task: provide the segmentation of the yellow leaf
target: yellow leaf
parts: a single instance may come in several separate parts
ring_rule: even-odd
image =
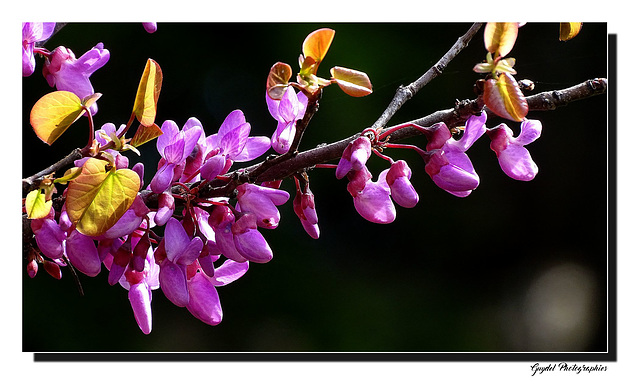
[[[334,30],[327,28],[322,28],[310,33],[303,42],[303,54],[305,57],[311,57],[317,62],[322,61],[328,50],[332,42],[335,32]]]
[[[108,169],[109,162],[90,157],[84,164],[80,175],[71,181],[67,190],[67,197],[66,206],[69,219],[75,224],[78,231],[88,236],[97,236],[102,234],[114,225],[130,207],[134,200],[140,187],[140,180],[138,174],[129,169]]]
[[[142,76],[139,85],[134,103],[133,112],[140,123],[144,126],[151,126],[155,120],[157,103],[162,83],[162,72],[160,67],[153,59],[148,59]]]
[[[336,66],[331,69],[330,72],[333,78],[344,92],[353,97],[360,97],[368,95],[373,92],[371,83],[366,73],[351,69]]]
[[[158,137],[162,135],[162,131],[157,124],[153,124],[152,126],[146,126],[140,125],[136,131],[135,136],[131,139],[130,146],[137,147]]]
[[[518,23],[499,23],[491,22],[486,24],[484,35],[485,45],[488,52],[495,53],[494,61],[505,56],[510,52],[514,45],[518,34]]]
[[[52,200],[46,200],[45,194],[42,193],[41,189],[37,189],[32,191],[27,194],[25,201],[25,206],[27,215],[29,219],[37,219],[46,217],[50,212],[52,205]]]
[[[41,140],[50,145],[66,131],[68,127],[78,119],[84,112],[80,98],[72,92],[66,91],[55,91],[45,95],[36,102],[31,111],[30,116],[30,122],[36,134]]]
[[[68,169],[62,177],[58,178],[53,181],[54,183],[65,184],[69,181],[80,175],[81,171],[81,167],[73,167],[69,169]]]
[[[580,31],[582,27],[582,22],[560,22],[560,41],[567,41],[575,37]]]

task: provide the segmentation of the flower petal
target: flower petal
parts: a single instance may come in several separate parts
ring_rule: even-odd
[[[151,301],[152,297],[151,291],[145,282],[141,282],[131,286],[129,290],[128,296],[134,315],[134,317],[139,327],[144,334],[149,334],[152,329]]]
[[[228,284],[238,279],[244,275],[248,271],[249,267],[249,261],[240,263],[232,260],[227,260],[219,267],[215,269],[215,273],[211,281],[214,286],[223,286]]]
[[[94,277],[98,275],[101,269],[101,261],[99,257],[97,249],[93,240],[75,230],[73,230],[65,242],[65,251],[67,256],[74,267],[83,273],[89,276]]]
[[[187,288],[186,267],[181,265],[176,264],[167,259],[165,259],[160,266],[159,279],[161,289],[167,298],[175,305],[181,307],[185,307],[189,301],[189,295]]]
[[[186,307],[192,315],[203,322],[210,325],[214,326],[218,324],[222,321],[222,311],[218,294],[214,286],[206,277],[203,273],[197,272],[193,278],[188,282],[189,292],[189,301]]]
[[[517,180],[526,181],[530,181],[537,175],[538,169],[537,165],[532,159],[528,150],[521,146],[514,144],[512,144],[502,151],[498,158],[501,169],[510,177]]]

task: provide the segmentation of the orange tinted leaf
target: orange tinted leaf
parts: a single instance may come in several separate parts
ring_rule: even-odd
[[[130,143],[130,146],[137,147],[158,137],[162,135],[162,131],[156,123],[150,126],[146,126],[140,125]]]
[[[366,73],[351,69],[335,66],[330,71],[333,78],[344,92],[351,96],[358,97],[369,95],[373,91],[371,83]]]
[[[490,79],[485,82],[483,97],[486,106],[497,115],[510,120],[518,121],[522,121],[528,112],[528,104],[518,85],[516,80],[508,73],[503,73],[496,79]]]
[[[47,201],[44,193],[42,193],[41,189],[37,189],[32,191],[27,194],[25,201],[25,207],[27,215],[29,219],[37,219],[46,217],[49,213],[51,209],[52,205],[52,201],[50,200]]]
[[[80,98],[72,92],[66,91],[55,91],[45,95],[36,102],[31,111],[30,116],[30,122],[36,134],[41,140],[50,145],[65,132],[67,128],[79,118],[84,112]]]
[[[518,23],[499,23],[491,22],[486,24],[484,35],[485,45],[488,52],[495,53],[495,59],[497,59],[505,56],[510,52],[514,45],[518,34]]]
[[[81,174],[70,182],[67,191],[66,209],[70,220],[75,224],[78,231],[89,236],[97,236],[103,234],[117,222],[132,204],[140,187],[140,180],[138,174],[129,169],[108,169],[109,162],[90,157],[82,167]]]
[[[95,93],[93,94],[88,96],[82,99],[81,102],[84,106],[88,108],[96,102],[102,95],[101,93]]]
[[[561,22],[560,25],[560,41],[567,41],[575,37],[580,31],[582,27],[582,22]]]
[[[310,33],[303,42],[303,54],[305,57],[311,57],[317,62],[322,61],[326,54],[332,42],[335,32],[334,30],[327,28],[322,28]]]
[[[157,101],[159,96],[162,82],[162,72],[160,67],[153,59],[148,59],[142,76],[140,81],[135,100],[133,110],[139,122],[144,126],[151,126],[154,122],[156,114]]]
[[[278,100],[282,97],[290,79],[292,75],[292,69],[287,63],[277,62],[272,66],[268,76],[267,83],[267,89],[271,98]]]

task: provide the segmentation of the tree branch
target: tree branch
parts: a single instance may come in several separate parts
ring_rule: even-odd
[[[481,27],[483,23],[474,23],[468,31],[462,36],[458,38],[456,42],[442,58],[424,74],[415,81],[407,86],[400,86],[390,104],[377,121],[373,124],[372,128],[377,128],[384,127],[395,113],[400,109],[402,105],[415,95],[418,91],[436,77],[441,74],[446,67],[468,44],[473,37]]]
[[[297,156],[280,163],[277,168],[267,168],[256,176],[254,172],[259,165],[245,169],[244,172],[250,174],[257,183],[274,180],[284,179],[306,169],[313,168],[316,164],[329,162],[340,157],[350,141],[358,137],[359,133],[351,137],[299,153]],[[549,111],[576,101],[605,93],[607,88],[607,78],[596,78],[565,89],[539,93],[526,98],[529,105],[529,111]],[[444,122],[449,127],[454,127],[462,124],[472,115],[480,113],[483,107],[483,103],[477,99],[460,101],[454,108],[438,111],[419,119],[409,122],[421,126],[430,126],[439,122]],[[389,136],[389,140],[393,142],[420,134],[416,129],[409,127],[398,130]],[[496,117],[491,111],[487,111],[490,117]]]

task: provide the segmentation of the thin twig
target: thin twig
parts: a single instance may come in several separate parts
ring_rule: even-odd
[[[387,108],[373,125],[372,128],[377,128],[384,127],[398,110],[423,87],[436,77],[441,74],[449,63],[467,46],[469,42],[481,27],[483,23],[474,23],[468,31],[462,36],[458,38],[456,42],[438,62],[419,78],[415,81],[407,86],[400,86],[391,102]]]

